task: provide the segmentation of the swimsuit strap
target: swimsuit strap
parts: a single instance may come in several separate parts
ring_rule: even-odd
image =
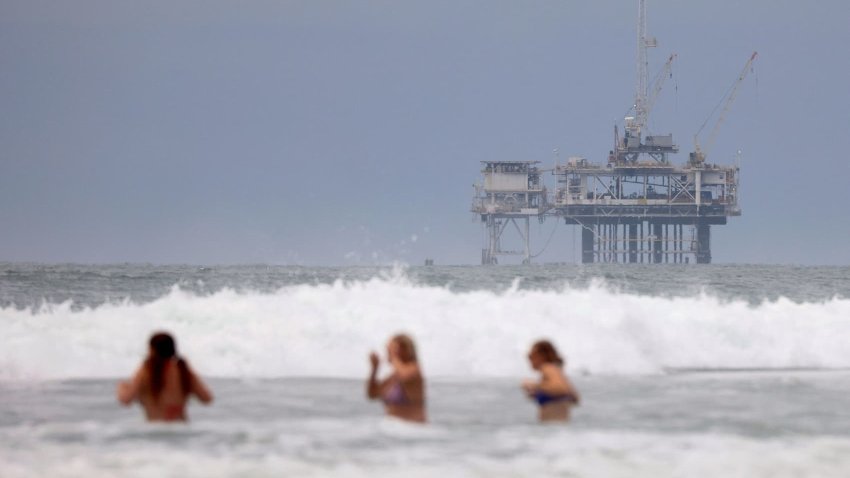
[[[549,403],[565,401],[573,404],[578,403],[578,399],[574,394],[570,393],[551,395],[545,392],[541,391],[534,392],[534,397],[540,406],[545,405]]]

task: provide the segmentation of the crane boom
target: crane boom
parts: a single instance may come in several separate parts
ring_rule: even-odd
[[[652,109],[658,98],[663,87],[665,81],[667,77],[671,76],[673,62],[676,58],[678,54],[674,53],[670,55],[670,56],[662,69],[656,78],[653,85],[653,90],[647,101],[646,108],[646,114],[647,116]]]
[[[757,57],[757,52],[753,52],[727,94],[727,98],[723,108],[711,133],[704,149],[701,149],[698,139],[699,134],[708,122],[708,118],[706,121],[694,136],[695,148],[694,158],[698,163],[702,163],[716,139],[720,127],[725,119],[725,117],[736,97],[739,87],[750,71],[753,63]]]

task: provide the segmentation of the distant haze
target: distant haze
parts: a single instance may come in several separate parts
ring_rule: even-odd
[[[613,128],[634,101],[636,1],[435,1],[419,2],[209,1],[151,2],[2,0],[0,6],[0,261],[197,263],[362,264],[435,260],[436,264],[478,263],[482,244],[481,226],[469,211],[473,183],[479,181],[481,160],[540,160],[545,167],[574,154],[603,163],[613,142]],[[732,163],[741,149],[741,216],[712,229],[714,262],[850,264],[850,229],[847,144],[850,127],[850,1],[700,1],[649,0],[648,27],[660,46],[650,51],[651,76],[673,51],[679,58],[649,121],[653,133],[672,133],[682,151],[671,160],[684,163],[695,133],[735,79],[752,51],[760,52],[754,72],[746,79],[711,152],[710,162]],[[537,262],[576,261],[575,230],[551,220],[533,227],[534,253],[554,234]]]

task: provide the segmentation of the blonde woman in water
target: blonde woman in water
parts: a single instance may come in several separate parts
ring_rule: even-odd
[[[387,415],[409,421],[424,423],[427,419],[425,407],[425,387],[413,340],[408,335],[400,334],[391,338],[387,345],[387,359],[392,370],[389,376],[381,381],[377,377],[380,365],[380,357],[373,351],[369,356],[371,372],[366,385],[366,391],[368,398],[374,400],[379,399],[383,401]]]
[[[539,421],[565,421],[569,419],[571,407],[579,405],[580,398],[578,392],[563,372],[564,361],[557,352],[552,343],[546,340],[542,340],[535,343],[529,352],[528,357],[531,367],[540,373],[540,381],[534,381],[528,380],[521,384],[528,397],[537,401],[539,408]]]

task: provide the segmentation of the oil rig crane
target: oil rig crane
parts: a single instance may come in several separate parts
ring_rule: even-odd
[[[653,84],[653,89],[647,101],[645,115],[647,116],[654,106],[658,98],[663,87],[664,83],[667,78],[672,76],[672,64],[677,57],[677,53],[672,53],[661,70],[656,77]],[[646,117],[643,124],[639,126],[645,127]]]
[[[694,136],[694,152],[690,154],[689,160],[691,164],[696,166],[704,163],[710,149],[713,145],[719,131],[719,129],[737,95],[739,87],[752,69],[753,64],[758,55],[757,52],[753,52],[730,89],[725,96],[726,100],[723,109],[719,115],[714,127],[704,148],[701,148],[699,141],[699,135],[708,123],[713,113],[706,120]]]

